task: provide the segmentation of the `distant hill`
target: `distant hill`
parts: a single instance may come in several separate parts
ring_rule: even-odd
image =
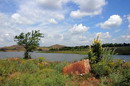
[[[17,45],[13,45],[11,46],[6,47],[2,47],[1,46],[0,51],[8,52],[15,51],[24,51],[25,49],[21,46]]]
[[[20,51],[25,51],[24,47],[17,45],[11,45],[13,46],[1,47],[0,46],[0,51],[5,52],[14,52],[17,51],[15,52]],[[37,50],[40,51],[49,51],[51,49],[60,49],[65,47],[67,46],[56,44],[54,45],[53,45],[49,47],[38,47]]]
[[[50,47],[50,48],[55,49],[59,49],[67,46],[56,44],[51,46]]]

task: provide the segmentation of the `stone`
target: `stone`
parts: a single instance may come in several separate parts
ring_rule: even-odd
[[[89,73],[91,69],[89,62],[89,60],[87,59],[85,60],[84,60],[72,63],[67,66],[66,65],[63,69],[63,73],[66,74],[73,74],[80,75],[84,75]]]

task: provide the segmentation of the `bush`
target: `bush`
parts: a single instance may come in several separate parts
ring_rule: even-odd
[[[96,40],[95,38],[91,46],[90,47],[89,51],[88,56],[91,61],[91,63],[97,63],[101,61],[102,57],[102,54],[101,56],[103,48],[102,47],[101,41],[99,39],[99,35]],[[92,48],[91,49],[91,47],[92,47]]]
[[[45,61],[45,58],[43,57],[38,57],[39,62],[41,62]]]
[[[95,75],[97,77],[101,77],[109,75],[112,71],[111,67],[107,65],[107,64],[103,62],[98,62],[100,63],[94,64],[92,66],[92,71]]]
[[[28,72],[32,73],[37,71],[39,69],[38,66],[39,65],[37,65],[31,60],[27,60],[27,61],[21,64],[19,64],[16,66],[17,70],[17,71],[22,72]]]
[[[102,48],[102,46],[101,42],[97,37],[96,41],[95,39],[92,45],[92,49],[90,46],[90,50],[88,56],[91,62],[92,72],[95,76],[101,80],[101,84],[100,82],[99,86],[130,86],[130,63],[128,62],[124,62],[123,60],[119,59],[113,59],[113,56],[115,53],[114,54],[115,50],[116,49],[112,50],[108,48]]]
[[[109,76],[110,80],[111,79],[113,86],[119,86],[119,84],[122,80],[123,79],[123,75],[118,72],[113,72],[115,73],[111,73]]]
[[[67,62],[60,62],[62,63],[58,63],[54,68],[60,73],[62,73],[62,70],[65,65],[67,65]]]

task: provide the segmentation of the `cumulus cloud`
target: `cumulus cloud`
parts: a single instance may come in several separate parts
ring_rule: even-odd
[[[62,7],[64,6],[62,5],[68,1],[69,0],[24,0],[20,2],[19,9],[15,11],[17,12],[13,14],[12,15],[12,20],[19,24],[27,25],[31,25],[39,23],[45,24],[43,25],[50,23],[50,22],[47,21],[51,19],[54,19],[50,21],[53,22],[52,24],[54,24],[54,20],[55,22],[57,19],[57,23],[58,22],[64,19],[65,12]]]
[[[62,8],[62,1],[60,0],[36,0],[36,1],[39,5],[45,9],[52,9],[50,10],[54,9],[54,10]]]
[[[0,46],[5,46],[9,45],[14,44],[13,38],[15,34],[20,33],[18,32],[18,28],[16,28],[16,26],[10,18],[10,17],[2,13],[0,13]]]
[[[88,31],[89,27],[84,26],[81,24],[78,25],[76,24],[69,30],[73,33],[82,33]]]
[[[126,39],[130,39],[130,35],[123,35],[122,38]]]
[[[104,5],[106,4],[105,0],[73,0],[73,2],[77,4],[79,7],[80,8],[76,10],[71,12],[70,15],[71,17],[76,18],[80,18],[86,16],[92,16],[97,15],[101,13]]]
[[[53,24],[57,24],[58,22],[54,19],[50,19],[49,22]]]
[[[110,33],[108,32],[104,33],[100,32],[95,34],[97,35],[95,36],[98,36],[102,38],[102,39],[111,38]]]
[[[102,23],[97,24],[97,26],[99,26],[104,29],[106,29],[120,26],[122,23],[122,18],[118,15],[114,15],[110,16],[110,18],[104,22]]]
[[[103,40],[110,42],[111,37],[109,32],[104,33],[102,32],[99,33],[89,32],[90,27],[86,26],[82,24],[77,24],[73,25],[74,22],[72,22],[73,20],[72,18],[68,17],[68,15],[71,10],[72,9],[66,9],[64,10],[65,5],[69,0],[14,0],[18,2],[19,2],[16,10],[15,8],[14,14],[13,12],[9,14],[5,13],[0,13],[0,46],[7,46],[11,45],[16,44],[14,41],[14,36],[20,34],[18,33],[25,32],[23,33],[29,32],[33,30],[40,30],[42,34],[43,32],[45,37],[41,40],[41,46],[49,46],[55,44],[72,45],[70,46],[79,45],[85,45],[91,43],[94,38],[95,38],[97,34],[101,34]],[[71,16],[75,18],[79,18],[85,16],[92,16],[100,14],[102,12],[103,6],[105,6],[106,3],[105,0],[70,0],[74,2],[79,7],[77,10],[73,10],[71,13]],[[81,21],[78,21],[78,23],[81,23]],[[65,22],[64,20],[65,18]]]
[[[128,14],[127,19],[130,24],[130,15],[129,16]]]
[[[59,20],[63,20],[64,19],[64,15],[62,14],[58,14],[54,17],[57,18]]]
[[[14,13],[11,17],[14,22],[20,24],[24,24],[24,25],[28,24],[32,24],[34,23],[30,20],[22,16],[18,13]]]
[[[129,30],[130,29],[130,25],[128,25]]]

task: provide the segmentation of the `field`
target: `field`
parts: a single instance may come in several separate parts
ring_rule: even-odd
[[[106,67],[102,65],[92,65],[93,70],[94,71],[84,76],[68,75],[64,75],[62,71],[63,67],[71,63],[66,62],[47,62],[42,58],[32,59],[28,60],[15,58],[12,58],[8,59],[0,59],[0,86],[87,86],[83,84],[87,84],[92,85],[96,84],[96,86],[129,86],[130,79],[130,63],[125,63],[123,64],[123,68],[117,66],[120,64],[120,61],[113,63],[110,64],[111,67],[106,66],[108,68],[106,69],[103,68],[105,68]],[[104,69],[105,70],[103,70],[99,69],[102,68]],[[109,75],[104,75],[104,74],[108,74]]]

